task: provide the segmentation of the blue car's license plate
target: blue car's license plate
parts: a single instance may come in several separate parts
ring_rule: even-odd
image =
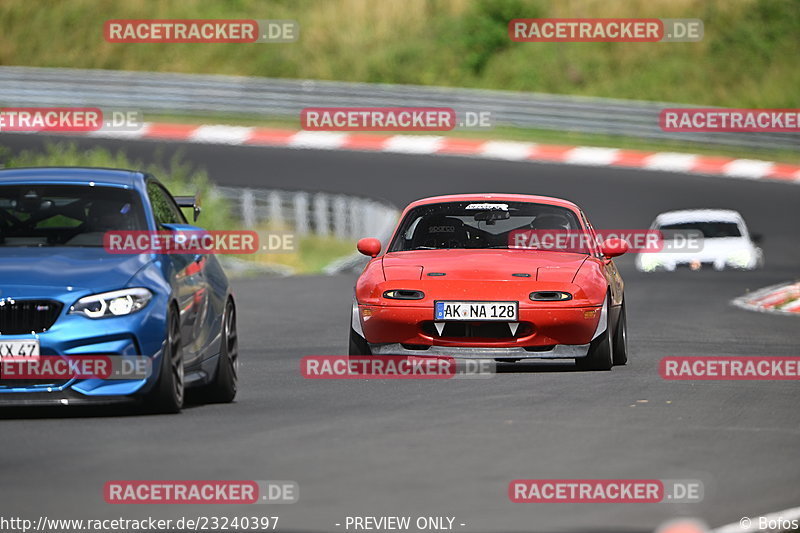
[[[8,341],[0,341],[0,358],[7,357],[36,357],[40,355],[39,340],[10,340]]]

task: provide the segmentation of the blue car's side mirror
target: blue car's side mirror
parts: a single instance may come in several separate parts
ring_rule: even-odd
[[[201,212],[201,208],[199,205],[197,197],[193,196],[175,196],[174,198],[178,206],[182,208],[191,208],[193,211],[193,221],[197,221]]]

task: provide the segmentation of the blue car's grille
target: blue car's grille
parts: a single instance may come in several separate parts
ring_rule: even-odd
[[[0,301],[0,335],[12,335],[44,332],[51,327],[59,315],[63,306],[60,302],[49,300],[5,300]]]

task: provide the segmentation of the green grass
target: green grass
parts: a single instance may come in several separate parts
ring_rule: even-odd
[[[121,150],[115,152],[99,147],[86,150],[81,149],[73,142],[46,143],[43,151],[27,150],[12,154],[11,150],[3,149],[0,158],[6,168],[46,166],[85,166],[139,170],[153,174],[175,195],[199,195],[203,209],[200,221],[207,230],[226,230],[235,228],[235,221],[231,218],[227,201],[211,193],[212,185],[205,170],[193,166],[184,160],[183,156],[179,153],[167,160],[160,154],[156,154],[155,162],[148,164],[130,158]],[[187,219],[192,220],[187,210]]]
[[[0,4],[0,65],[17,65],[165,71],[491,88],[741,107],[800,108],[800,71],[797,67],[797,52],[800,48],[800,2],[794,0],[564,0],[234,0],[210,2],[202,0],[129,0],[121,3],[98,0],[3,0]],[[705,39],[696,43],[512,43],[507,35],[507,22],[513,17],[648,17],[704,19]],[[212,18],[296,19],[300,25],[300,41],[288,44],[116,44],[103,41],[103,21],[113,18]]]
[[[115,152],[99,147],[82,150],[73,142],[47,143],[42,151],[28,150],[16,153],[0,145],[0,160],[5,168],[48,166],[85,166],[139,170],[153,174],[175,195],[200,195],[200,203],[203,209],[197,224],[208,230],[230,230],[241,229],[240,223],[231,214],[229,202],[224,198],[214,193],[214,186],[204,169],[195,167],[185,161],[180,153],[166,161],[156,154],[155,162],[147,164],[131,159],[122,151]],[[355,250],[354,242],[336,239],[332,237],[313,236],[299,239],[296,251],[290,253],[242,255],[235,257],[264,264],[289,266],[298,274],[319,273],[329,263],[338,258],[349,255]],[[191,221],[191,212],[186,212],[187,219]],[[255,230],[268,230],[266,226]]]
[[[298,239],[297,253],[280,253],[256,256],[256,260],[262,262],[290,266],[297,274],[309,274],[322,272],[323,268],[335,260],[356,253],[355,241],[343,240],[338,240],[332,237],[308,236]]]

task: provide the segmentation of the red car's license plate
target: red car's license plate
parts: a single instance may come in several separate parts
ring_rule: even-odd
[[[439,321],[454,320],[484,320],[507,321],[517,321],[518,317],[518,302],[456,301],[436,301],[435,306],[434,319]]]

